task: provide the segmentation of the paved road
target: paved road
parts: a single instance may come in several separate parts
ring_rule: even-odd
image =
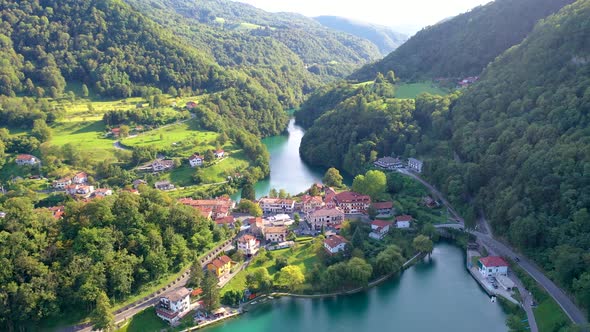
[[[469,231],[473,234],[477,236],[478,240],[492,251],[502,256],[513,258],[519,257],[517,264],[542,286],[553,298],[560,306],[571,320],[578,325],[588,325],[587,317],[559,287],[547,277],[542,272],[536,265],[526,258],[520,255],[513,249],[507,245],[493,238],[488,224],[483,215],[479,222],[483,224],[483,228],[486,233],[475,231]],[[452,207],[436,189],[418,176],[406,170],[397,170],[401,173],[412,177],[420,182],[432,191],[432,193],[446,205],[449,210],[455,217],[455,218],[463,223],[463,220]],[[454,224],[452,228],[459,228]],[[444,225],[438,225],[438,227],[444,227]]]
[[[145,297],[140,301],[120,309],[115,312],[115,322],[118,324],[132,317],[145,309],[155,305],[159,300],[160,297],[175,291],[180,288],[185,286],[190,276],[190,269],[186,269],[181,276],[170,284],[155,292]],[[205,257],[201,259],[201,263],[204,268],[210,261],[216,257],[227,248],[232,245],[233,239],[230,239],[209,252]],[[61,332],[92,332],[92,324],[86,323],[57,329]]]
[[[525,311],[527,315],[528,322],[526,323],[530,326],[530,331],[534,332],[538,332],[538,327],[535,318],[532,306],[533,298],[523,284],[520,279],[513,274],[512,273],[509,277],[515,284],[518,289],[522,299],[522,306]]]

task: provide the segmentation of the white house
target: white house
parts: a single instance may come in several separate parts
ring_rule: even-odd
[[[204,161],[204,157],[197,154],[193,154],[189,159],[190,166],[193,167],[202,166]]]
[[[37,164],[41,161],[36,157],[32,155],[28,154],[19,154],[16,158],[15,163],[20,166],[27,165],[32,166]]]
[[[478,260],[478,268],[480,273],[485,277],[507,276],[508,270],[508,264],[502,257],[496,256],[489,256],[487,257],[483,257]]]
[[[264,213],[292,213],[294,210],[295,201],[291,199],[269,198],[262,198],[259,200],[259,204]]]
[[[214,153],[215,157],[217,158],[221,158],[223,157],[225,153],[224,150],[216,150]]]
[[[408,167],[412,170],[418,173],[420,173],[422,172],[423,162],[419,160],[413,158],[409,158],[408,161]]]
[[[249,234],[247,234],[240,237],[237,241],[237,249],[246,255],[249,256],[255,255],[258,251],[260,246],[260,242],[253,236]]]
[[[317,210],[311,212],[306,215],[306,221],[310,224],[311,228],[315,230],[319,230],[323,227],[334,226],[339,225],[345,220],[345,215],[343,211],[338,208],[325,208]]]
[[[324,247],[328,253],[332,255],[341,252],[345,250],[348,243],[346,239],[341,236],[337,235],[332,235],[324,240]]]
[[[409,228],[413,219],[412,216],[406,215],[396,216],[396,228],[401,229],[405,229]]]
[[[374,165],[377,167],[388,170],[393,170],[397,168],[401,168],[403,167],[403,163],[398,158],[388,157],[383,157],[385,158],[381,158],[374,162]]]
[[[88,198],[95,191],[94,186],[82,185],[72,184],[65,187],[66,193],[70,195],[77,196],[84,198]]]
[[[78,172],[77,175],[76,173],[72,179],[72,182],[76,184],[84,184],[88,182],[88,177],[87,173],[83,172]]]
[[[176,323],[190,311],[190,292],[187,288],[183,287],[177,290],[162,297],[156,307],[156,312],[157,316],[166,321],[172,325]]]
[[[387,221],[381,220],[376,220],[371,223],[371,227],[372,231],[368,236],[374,239],[381,240],[389,231],[392,223]]]
[[[72,181],[70,177],[65,177],[54,181],[52,185],[54,189],[65,189],[66,187],[67,186],[72,184]]]
[[[104,188],[99,188],[94,191],[93,194],[94,197],[104,197],[113,195],[113,193],[112,189]]]
[[[154,184],[155,188],[159,190],[165,190],[163,191],[175,189],[174,188],[176,187],[169,181],[165,180],[163,181],[159,181]]]

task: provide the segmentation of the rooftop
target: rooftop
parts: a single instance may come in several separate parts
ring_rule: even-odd
[[[182,287],[170,293],[165,296],[167,298],[172,302],[174,302],[178,301],[182,299],[190,294],[190,292],[186,287]]]
[[[372,226],[381,227],[381,228],[389,226],[393,223],[388,221],[382,220],[373,220],[371,224]]]
[[[393,202],[389,201],[390,202],[373,202],[372,204],[375,209],[389,209],[393,208]]]
[[[329,247],[334,248],[343,243],[347,243],[348,242],[346,239],[339,235],[334,235],[327,238],[324,241],[324,243],[328,245]]]
[[[407,221],[412,221],[413,217],[409,215],[399,215],[401,216],[396,216],[396,221],[400,222]]]
[[[507,262],[502,257],[496,256],[489,256],[487,257],[483,257],[478,260],[485,266],[488,267],[507,267],[509,266]]]
[[[336,194],[336,200],[339,202],[345,202],[343,203],[351,202],[370,201],[370,197],[367,195],[360,194],[355,192],[345,191],[347,192],[343,192]]]

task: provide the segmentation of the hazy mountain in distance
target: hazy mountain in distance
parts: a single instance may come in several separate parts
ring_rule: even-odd
[[[329,28],[351,34],[361,38],[367,39],[377,46],[382,54],[386,55],[393,51],[407,40],[408,36],[402,33],[396,31],[392,28],[385,26],[350,19],[336,16],[320,16],[313,18],[324,26]]]

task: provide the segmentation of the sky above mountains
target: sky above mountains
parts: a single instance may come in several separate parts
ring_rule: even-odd
[[[412,34],[426,26],[434,24],[446,18],[454,16],[467,11],[477,6],[490,2],[490,0],[361,0],[238,0],[237,1],[250,4],[267,11],[276,12],[282,11],[299,13],[308,16],[333,15],[393,27],[400,32]]]

